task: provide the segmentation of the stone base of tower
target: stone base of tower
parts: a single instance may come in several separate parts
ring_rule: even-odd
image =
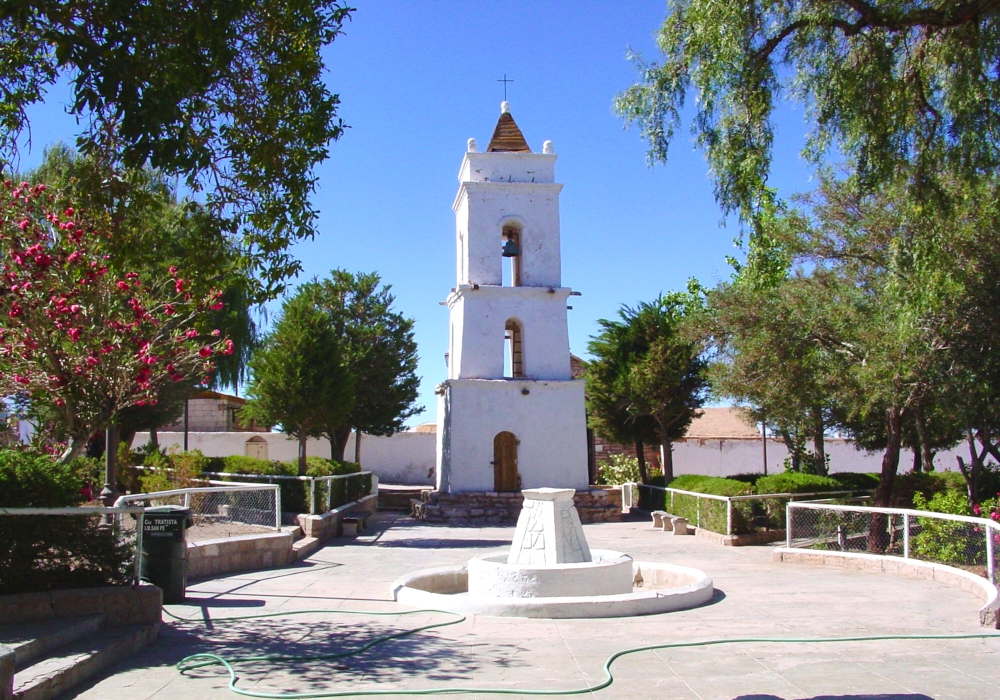
[[[524,498],[520,492],[501,493],[493,492],[471,492],[452,494],[426,490],[421,493],[421,499],[411,501],[411,516],[429,523],[439,523],[457,526],[503,525],[516,523],[521,510]],[[585,490],[577,490],[573,500],[582,523],[620,522],[622,518],[622,498],[620,489],[612,487],[604,488],[595,487]]]
[[[579,491],[589,489],[584,384],[582,380],[561,381],[508,379],[504,380],[453,379],[443,382],[438,389],[439,399],[437,437],[437,490],[447,494],[503,492],[516,492],[529,488],[569,488]],[[507,452],[498,452],[497,445],[505,436],[512,445]],[[502,466],[513,450],[516,465]],[[517,471],[513,477],[504,478],[504,470],[508,467]]]

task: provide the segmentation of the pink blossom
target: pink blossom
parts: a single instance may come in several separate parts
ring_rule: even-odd
[[[979,516],[982,512],[982,510],[979,504],[974,504],[972,509],[975,515]]]
[[[70,312],[75,314],[80,312],[82,308],[79,304],[72,304],[69,308]]]
[[[138,273],[134,272],[129,272],[125,274],[126,279],[136,279],[139,277]]]
[[[93,367],[100,363],[98,358],[93,356],[89,356],[86,360],[87,364]]]
[[[30,383],[30,379],[22,375],[14,374],[13,378],[16,383],[25,384]]]
[[[173,315],[175,312],[175,308],[173,304],[168,303],[164,305],[164,313],[167,315]]]
[[[221,335],[221,331],[218,329],[214,329],[210,334],[214,337],[218,337]]]
[[[171,276],[176,275],[178,270],[175,266],[170,266],[168,270],[168,271]]]
[[[79,340],[80,336],[80,328],[68,328],[67,333],[74,342]]]
[[[72,206],[65,208],[64,214],[65,216],[70,217],[74,216],[75,214],[75,210]]]
[[[27,229],[30,224],[30,222],[28,219],[24,219],[18,223],[19,228],[23,231]]]
[[[185,283],[183,279],[177,279],[175,282],[175,289],[178,294],[183,292],[184,290]]]
[[[184,333],[185,337],[189,339],[192,339],[198,336],[198,331],[194,329],[190,329]]]
[[[158,361],[158,357],[154,355],[148,355],[143,358],[143,361],[148,365],[153,365]]]
[[[198,352],[199,356],[203,358],[207,358],[212,355],[212,351],[210,347],[204,345]]]
[[[221,351],[223,355],[232,355],[234,351],[234,342],[230,339],[225,340],[225,348]]]
[[[116,286],[119,290],[126,291],[130,288],[127,282],[120,280],[116,282]]]
[[[213,304],[210,307],[211,310],[216,311],[223,310],[224,306],[223,302],[220,301]]]
[[[60,398],[56,398],[54,402],[56,406],[60,407],[65,406],[66,403],[64,399]]]

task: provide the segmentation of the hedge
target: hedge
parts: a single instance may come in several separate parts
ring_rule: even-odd
[[[100,516],[0,516],[0,594],[130,583],[133,557],[132,544],[119,538],[115,528],[105,527]],[[35,507],[50,508],[74,506],[80,502],[82,480],[78,474],[79,465],[69,466],[56,463],[50,456],[19,449],[0,449],[0,507]]]

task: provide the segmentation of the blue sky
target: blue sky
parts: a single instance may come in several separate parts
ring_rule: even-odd
[[[645,147],[636,130],[626,131],[611,109],[612,98],[635,81],[638,72],[625,58],[628,47],[655,59],[654,34],[665,16],[665,2],[638,0],[617,3],[452,1],[409,2],[357,0],[355,13],[344,34],[325,50],[329,87],[341,97],[340,115],[351,128],[330,149],[330,158],[318,169],[319,236],[292,249],[305,268],[300,281],[327,274],[332,268],[379,272],[397,295],[397,308],[416,320],[423,413],[410,423],[435,420],[434,386],[444,379],[448,329],[447,310],[439,305],[455,283],[453,198],[467,138],[486,144],[499,117],[503,74],[514,80],[507,89],[512,113],[533,150],[540,151],[543,140],[553,140],[558,155],[557,180],[565,185],[561,196],[563,283],[581,292],[569,313],[571,350],[582,357],[599,318],[612,317],[622,303],[630,305],[682,287],[691,276],[710,286],[731,274],[724,257],[734,254],[735,225],[722,229],[703,154],[696,152],[686,131],[680,134],[667,165],[646,166]],[[783,195],[811,188],[810,169],[797,157],[807,129],[800,112],[789,108],[778,112],[773,183]],[[43,146],[60,139],[72,143],[77,125],[63,110],[69,94],[59,87],[31,111],[33,150],[21,152],[22,169],[38,164]]]

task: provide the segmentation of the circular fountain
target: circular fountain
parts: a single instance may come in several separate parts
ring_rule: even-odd
[[[392,589],[394,599],[403,604],[470,614],[551,618],[617,617],[667,612],[694,607],[711,601],[714,593],[712,580],[701,570],[657,562],[636,562],[626,554],[612,550],[590,550],[573,502],[574,489],[524,489],[524,503],[509,553],[475,557],[465,565],[417,571],[397,579]]]

